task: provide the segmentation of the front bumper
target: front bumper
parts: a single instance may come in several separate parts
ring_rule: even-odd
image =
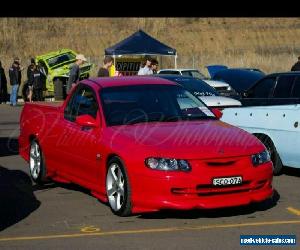
[[[133,213],[156,211],[164,209],[177,209],[181,210],[202,209],[210,209],[230,207],[245,205],[255,202],[259,202],[265,200],[273,195],[272,179],[273,177],[272,163],[267,163],[256,168],[252,167],[239,173],[228,171],[220,171],[217,176],[213,171],[205,173],[205,177],[192,177],[187,173],[183,173],[180,177],[168,176],[164,178],[156,178],[144,176],[139,176],[137,181],[132,188]],[[243,182],[241,185],[216,187],[211,184],[214,177],[218,177],[241,176],[243,177]]]

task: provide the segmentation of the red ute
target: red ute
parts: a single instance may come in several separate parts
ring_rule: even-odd
[[[93,195],[109,205],[114,213],[121,216],[137,213],[170,209],[219,208],[247,204],[264,200],[272,196],[273,192],[272,183],[273,170],[269,155],[262,143],[255,137],[240,129],[220,121],[204,104],[180,86],[170,81],[154,77],[119,77],[84,80],[75,87],[62,106],[26,103],[20,118],[20,153],[29,163],[31,177],[35,182],[42,183],[47,177],[56,181],[77,183],[91,190]]]

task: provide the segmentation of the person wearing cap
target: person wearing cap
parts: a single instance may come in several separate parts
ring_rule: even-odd
[[[300,55],[298,58],[298,61],[292,66],[291,71],[300,71]]]
[[[71,67],[70,72],[69,78],[67,84],[67,94],[69,94],[71,89],[78,83],[79,79],[79,74],[80,68],[79,66],[88,60],[83,56],[85,55],[79,54],[76,57],[76,61],[74,65]]]
[[[144,62],[140,69],[139,68],[138,75],[152,75],[153,73],[151,65],[151,61],[152,59],[150,57],[146,57]]]
[[[21,76],[22,76],[21,72],[23,69],[20,65],[20,59],[17,57],[15,57],[12,65],[9,70],[9,75],[11,88],[10,101],[10,105],[12,106],[16,106],[17,104],[18,90],[21,83]]]

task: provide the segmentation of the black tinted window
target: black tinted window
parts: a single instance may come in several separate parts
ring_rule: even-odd
[[[65,119],[69,120],[74,122],[75,121],[77,116],[78,116],[86,114],[90,115],[94,118],[96,119],[97,115],[98,108],[97,101],[94,94],[93,90],[88,87],[79,87],[78,92],[77,90],[71,98],[65,110]]]
[[[265,78],[256,85],[250,93],[249,97],[258,98],[268,98],[271,93],[273,89],[275,84],[276,78]]]
[[[274,97],[279,98],[286,98],[290,97],[291,91],[295,77],[296,76],[283,75],[281,76],[280,76],[277,82],[276,87],[274,93]]]
[[[298,76],[295,81],[294,84],[294,86],[292,92],[292,97],[299,98],[300,98],[300,76]]]
[[[173,74],[180,75],[180,72],[178,71],[162,71],[158,73],[161,74]]]

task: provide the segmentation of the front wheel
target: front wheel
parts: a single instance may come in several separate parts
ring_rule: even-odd
[[[46,179],[46,168],[44,159],[42,151],[40,147],[40,146],[36,140],[32,140],[30,147],[29,167],[30,175],[33,181],[38,184],[42,184],[45,183]]]
[[[274,175],[280,175],[282,171],[283,165],[279,155],[273,142],[269,137],[261,135],[260,135],[256,137],[264,144],[268,151],[270,155],[273,165],[274,169],[273,170]]]
[[[131,193],[127,174],[124,166],[121,161],[118,157],[114,157],[109,161],[107,170],[106,181],[106,191],[110,207],[113,213],[120,216],[127,216],[131,214]]]

